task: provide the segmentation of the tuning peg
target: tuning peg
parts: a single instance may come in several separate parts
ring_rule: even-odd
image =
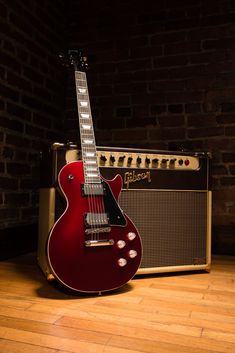
[[[59,58],[60,63],[65,66],[68,67],[70,66],[68,59],[68,56],[63,52],[59,52],[58,56]]]

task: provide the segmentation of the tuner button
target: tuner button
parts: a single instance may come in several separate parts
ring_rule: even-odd
[[[130,232],[127,234],[127,238],[131,241],[135,239],[136,238],[136,234],[134,232]]]
[[[128,253],[129,257],[131,258],[135,258],[137,255],[137,251],[133,250],[130,250]]]
[[[121,268],[122,267],[126,266],[127,262],[127,260],[123,258],[119,258],[118,260],[118,264]]]
[[[119,240],[117,243],[117,247],[120,249],[124,248],[126,244],[126,242],[122,240]]]

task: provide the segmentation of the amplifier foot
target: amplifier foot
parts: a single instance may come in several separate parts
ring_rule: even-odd
[[[55,279],[54,275],[50,273],[46,274],[47,281],[50,282],[54,281]]]

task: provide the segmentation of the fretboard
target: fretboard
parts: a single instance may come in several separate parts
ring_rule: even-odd
[[[80,136],[81,142],[82,156],[84,167],[84,178],[86,184],[100,183],[100,177],[98,163],[97,158],[95,138],[92,119],[89,97],[86,75],[86,73],[79,71],[75,71],[75,79],[77,96],[77,100],[79,120]]]

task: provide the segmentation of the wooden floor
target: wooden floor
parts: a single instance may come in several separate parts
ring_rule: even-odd
[[[235,353],[235,257],[217,257],[213,259],[211,272],[152,275],[134,279],[117,292],[100,296],[76,295],[64,292],[56,286],[47,282],[37,265],[35,254],[29,254],[0,263],[0,353],[7,353],[115,353],[207,353],[218,352]]]

